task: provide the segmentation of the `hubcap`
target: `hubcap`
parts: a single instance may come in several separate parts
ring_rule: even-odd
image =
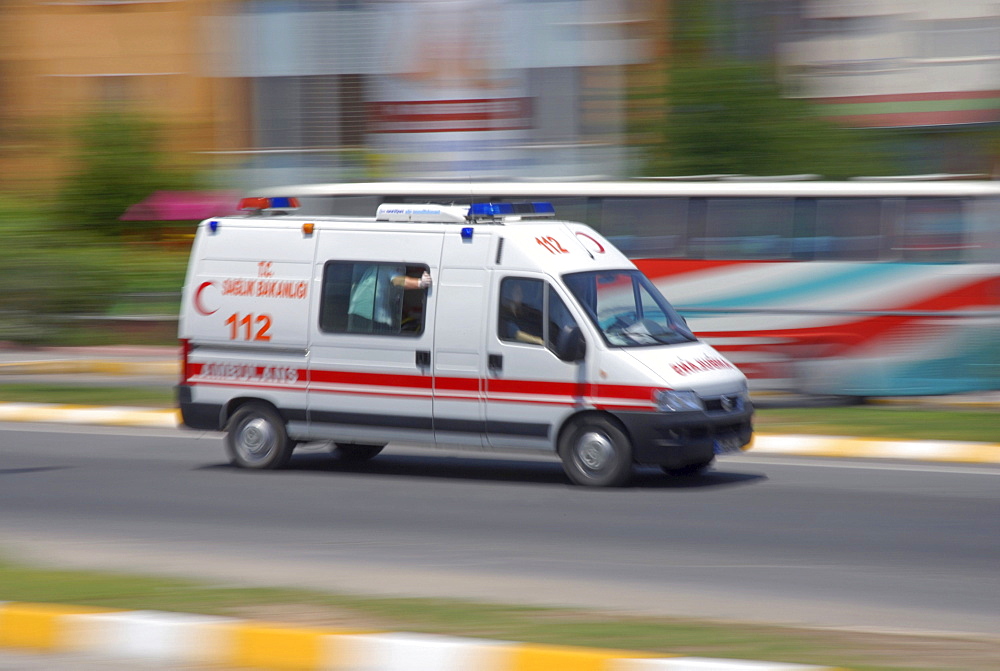
[[[265,458],[276,442],[276,435],[270,423],[263,419],[257,418],[247,422],[240,432],[238,444],[241,451],[248,461],[255,461]]]
[[[586,468],[597,471],[606,467],[612,460],[614,456],[614,448],[610,440],[604,433],[597,431],[588,431],[578,439],[576,452],[581,462]]]

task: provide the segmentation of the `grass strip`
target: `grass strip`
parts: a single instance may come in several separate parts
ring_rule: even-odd
[[[175,407],[174,390],[168,387],[77,386],[57,383],[14,383],[12,384],[0,384],[0,402],[13,403],[45,403],[106,406]]]
[[[1000,442],[1000,413],[993,410],[919,408],[910,406],[889,407],[875,406],[843,406],[839,407],[759,409],[755,417],[755,430],[764,433],[827,435],[893,439],[970,441],[977,442]]]
[[[587,611],[477,603],[437,599],[393,598],[350,596],[294,589],[215,586],[188,580],[35,567],[0,559],[0,599],[85,605],[127,610],[144,609],[237,617],[321,628],[367,628],[549,644],[637,650],[674,654],[824,665],[863,671],[888,671],[905,668],[911,671],[981,670],[1000,653],[1000,642],[979,652],[969,647],[981,642],[787,628],[616,615]],[[959,666],[940,665],[938,658],[963,660]],[[939,653],[928,657],[928,643]]]

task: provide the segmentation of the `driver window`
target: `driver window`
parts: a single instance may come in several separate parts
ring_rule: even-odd
[[[504,341],[543,345],[543,281],[525,278],[506,278],[501,282],[498,330],[498,337]]]

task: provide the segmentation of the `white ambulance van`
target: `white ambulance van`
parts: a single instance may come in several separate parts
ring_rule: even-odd
[[[374,218],[302,217],[291,214],[298,202],[289,198],[247,198],[240,205],[245,215],[207,220],[199,224],[186,277],[179,331],[184,358],[178,397],[184,425],[196,429],[225,431],[229,458],[243,468],[276,468],[285,464],[297,444],[327,440],[340,460],[369,460],[391,441],[417,446],[557,453],[570,480],[581,485],[616,486],[626,484],[635,464],[656,465],[669,474],[691,474],[707,468],[718,454],[745,450],[751,440],[753,411],[744,374],[690,331],[685,322],[632,263],[597,232],[582,224],[556,220],[548,203],[480,203],[472,205],[381,205]]]

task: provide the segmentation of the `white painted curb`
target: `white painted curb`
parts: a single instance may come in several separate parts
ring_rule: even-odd
[[[832,671],[832,667],[754,661],[687,657],[666,657],[654,653],[533,644],[408,633],[370,633],[297,628],[219,617],[151,611],[116,611],[64,605],[0,602],[0,647],[117,658],[163,664],[203,664],[245,668],[338,671]]]
[[[108,406],[87,406],[63,404],[25,403],[0,403],[0,421],[13,422],[42,422],[93,425],[174,428],[180,426],[179,410],[169,409]]]
[[[756,434],[750,451],[754,454],[894,459],[905,459],[922,461],[984,463],[1000,463],[1000,444],[954,441],[925,441],[872,439],[848,437],[797,435]]]

